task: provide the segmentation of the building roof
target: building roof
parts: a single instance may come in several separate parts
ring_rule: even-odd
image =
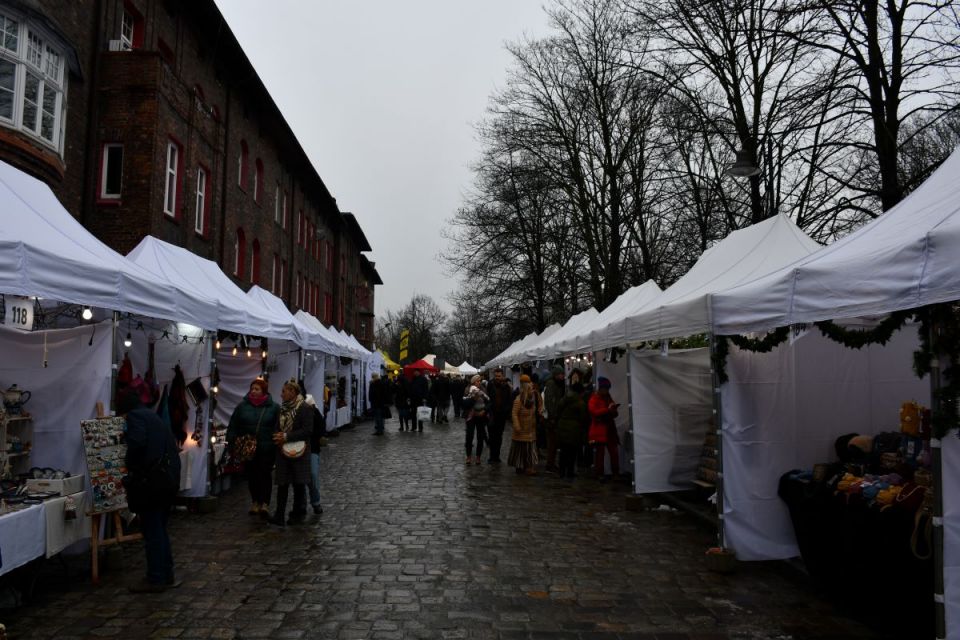
[[[354,239],[357,244],[360,251],[372,251],[372,249],[355,216],[355,215],[350,212],[343,212],[342,216],[346,224],[348,231]]]
[[[371,261],[365,256],[361,254],[360,259],[361,268],[374,285],[382,285],[383,282],[375,267],[375,263]]]

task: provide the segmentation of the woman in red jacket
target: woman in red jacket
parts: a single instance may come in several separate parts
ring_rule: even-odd
[[[591,419],[591,423],[588,435],[588,441],[594,448],[594,460],[596,476],[604,483],[609,478],[604,473],[604,451],[609,452],[611,470],[614,477],[619,476],[619,437],[616,427],[615,420],[618,414],[619,403],[614,402],[610,394],[611,381],[604,377],[599,377],[597,381],[597,390],[589,399],[588,408]]]

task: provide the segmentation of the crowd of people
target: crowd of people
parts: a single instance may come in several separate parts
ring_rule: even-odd
[[[439,374],[427,376],[417,369],[409,379],[400,374],[394,378],[373,376],[368,394],[374,418],[376,436],[383,435],[392,406],[396,409],[400,431],[423,432],[423,423],[449,424],[451,410],[454,419],[464,418],[465,426],[465,465],[480,465],[486,447],[488,465],[500,465],[505,430],[511,425],[507,463],[519,474],[536,475],[541,460],[545,462],[544,470],[571,481],[576,476],[577,468],[593,467],[593,474],[603,482],[619,475],[619,437],[615,424],[619,408],[610,395],[611,381],[600,376],[593,385],[591,370],[574,369],[568,375],[562,366],[554,366],[549,377],[542,381],[532,370],[523,369],[515,389],[502,368],[493,370],[491,379],[479,374],[469,378]],[[608,457],[610,473],[605,473]]]

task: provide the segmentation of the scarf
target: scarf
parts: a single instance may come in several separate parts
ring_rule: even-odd
[[[289,433],[293,425],[294,419],[304,400],[303,396],[299,395],[293,400],[289,401],[284,401],[281,406],[280,425],[280,430],[285,433]]]
[[[268,394],[263,394],[256,398],[249,393],[246,397],[250,404],[256,407],[260,407],[268,400],[269,396]]]

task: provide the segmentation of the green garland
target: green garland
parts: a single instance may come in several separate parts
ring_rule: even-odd
[[[960,304],[948,303],[917,309],[894,312],[872,329],[846,329],[829,320],[814,323],[824,336],[849,348],[859,349],[872,344],[885,345],[906,322],[914,317],[920,320],[919,334],[920,349],[914,353],[914,370],[919,378],[931,373],[935,354],[940,354],[941,377],[939,389],[933,395],[934,410],[932,416],[933,435],[942,439],[951,429],[960,429],[960,319]],[[789,338],[790,327],[779,327],[758,340],[736,335],[716,335],[712,363],[720,384],[727,382],[726,365],[730,341],[743,351],[768,352]]]
[[[960,428],[960,415],[958,415],[958,402],[960,402],[960,308],[957,304],[946,303],[923,308],[918,314],[920,321],[919,333],[920,349],[914,355],[914,370],[919,377],[932,373],[935,355],[939,354],[939,362],[941,369],[940,387],[933,393],[932,402],[933,406],[932,421],[933,435],[937,438],[944,438],[950,430]]]
[[[875,344],[885,345],[891,338],[895,332],[902,328],[905,323],[916,314],[915,310],[908,310],[894,312],[872,329],[847,329],[829,320],[814,323],[824,336],[849,348],[856,349]]]

